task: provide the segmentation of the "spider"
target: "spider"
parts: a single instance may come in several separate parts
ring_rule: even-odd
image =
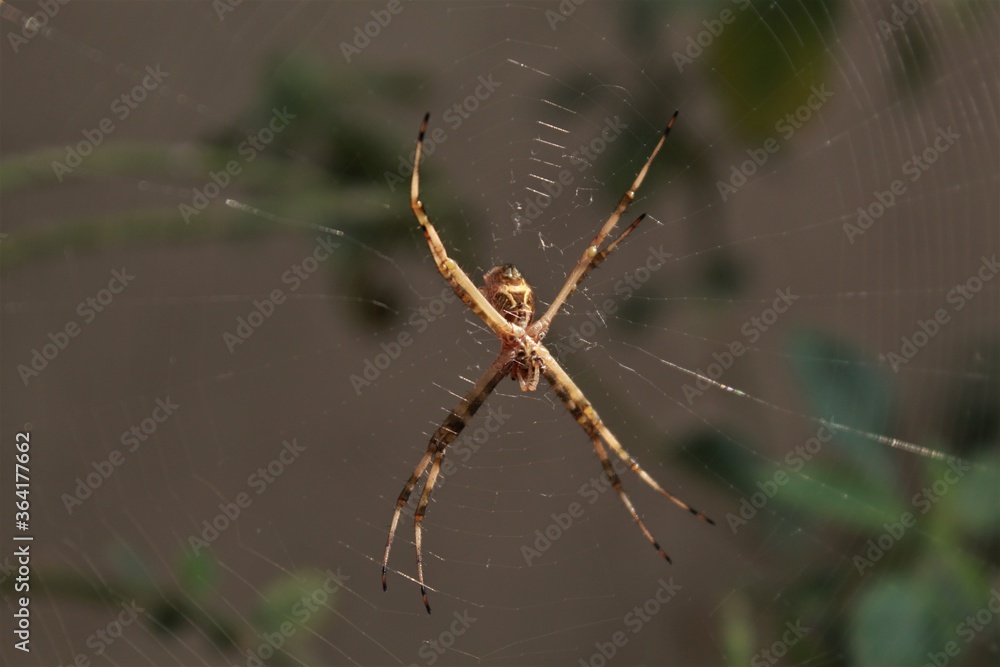
[[[505,376],[518,382],[522,391],[535,391],[542,376],[590,438],[606,474],[629,513],[650,543],[667,562],[672,561],[640,518],[613,468],[604,443],[648,485],[680,507],[713,526],[712,520],[661,487],[626,450],[604,424],[587,398],[542,343],[553,319],[582,280],[608,256],[644,220],[644,213],[602,250],[602,245],[634,198],[654,159],[662,147],[678,115],[675,110],[648,159],[603,226],[584,251],[554,300],[540,319],[533,321],[535,302],[532,288],[513,264],[497,266],[484,275],[484,287],[477,288],[459,265],[450,258],[419,197],[419,168],[423,141],[430,115],[425,115],[418,134],[411,183],[411,207],[423,232],[439,272],[459,297],[498,337],[501,343],[500,354],[432,436],[427,448],[398,497],[391,522],[382,565],[382,590],[387,590],[386,574],[390,552],[401,513],[418,481],[431,465],[414,517],[418,582],[427,613],[431,611],[425,586],[422,550],[422,524],[448,445],[454,441]]]

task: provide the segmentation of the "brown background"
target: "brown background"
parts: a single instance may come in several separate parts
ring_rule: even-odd
[[[661,244],[676,257],[641,295],[656,314],[636,328],[617,317],[566,364],[623,442],[665,484],[721,522],[710,530],[629,479],[625,480],[648,524],[675,559],[671,568],[656,559],[612,493],[606,494],[530,568],[519,551],[601,471],[586,438],[550,395],[521,396],[506,382],[489,405],[510,415],[500,431],[435,494],[424,537],[434,616],[426,616],[415,585],[393,572],[387,595],[380,590],[378,562],[393,501],[433,430],[496,351],[496,342],[456,303],[359,397],[348,378],[404,330],[409,312],[442,292],[403,192],[375,179],[371,201],[411,234],[381,265],[385,282],[400,293],[399,318],[378,330],[351,315],[346,290],[326,278],[311,280],[233,355],[220,337],[313,248],[295,231],[248,242],[145,243],[58,252],[3,274],[2,397],[4,487],[8,489],[13,432],[32,423],[34,566],[106,581],[126,544],[165,590],[174,584],[173,566],[188,537],[293,437],[307,449],[212,546],[221,567],[219,604],[248,627],[269,582],[295,570],[338,568],[351,578],[320,629],[304,641],[298,658],[318,664],[425,664],[418,650],[466,610],[477,620],[438,664],[577,664],[622,626],[623,615],[652,596],[661,577],[673,577],[684,589],[616,658],[616,664],[719,664],[725,661],[718,609],[750,584],[774,587],[774,606],[753,613],[780,620],[783,588],[808,554],[820,553],[852,577],[850,559],[860,546],[778,509],[781,530],[731,533],[722,518],[738,509],[740,496],[708,462],[699,472],[671,463],[670,443],[699,428],[731,438],[776,461],[817,430],[786,367],[785,332],[815,326],[853,341],[873,366],[975,270],[982,255],[997,250],[996,17],[976,25],[926,5],[921,11],[939,46],[926,89],[917,100],[900,101],[886,79],[892,55],[873,24],[883,11],[857,2],[843,13],[829,43],[832,99],[739,194],[724,204],[711,189],[688,189],[682,173],[661,171],[647,182],[635,207],[652,215],[648,228],[604,266],[551,336],[557,341],[613,292],[613,284]],[[704,146],[689,163],[723,176],[753,142],[735,136],[707,89],[712,72],[701,64],[687,73],[682,95],[647,76],[700,27],[700,10],[678,11],[637,61],[615,4],[588,2],[552,32],[540,5],[409,4],[349,66],[337,47],[380,6],[360,3],[243,3],[220,22],[209,3],[77,3],[64,5],[50,23],[72,43],[36,37],[16,55],[3,40],[0,136],[5,157],[76,142],[148,63],[168,70],[170,91],[147,100],[108,141],[153,141],[182,148],[228,128],[250,104],[263,73],[294,53],[321,56],[333,75],[404,68],[421,74],[408,105],[376,98],[360,78],[351,105],[385,129],[386,140],[406,154],[425,108],[440,114],[491,73],[503,86],[427,160],[440,199],[428,198],[431,214],[461,200],[461,214],[439,225],[462,265],[475,277],[500,261],[516,261],[546,302],[642,160],[670,110],[683,109],[677,128]],[[900,417],[887,435],[937,448],[939,401],[974,384],[975,342],[998,331],[996,282],[898,376]],[[636,148],[607,181],[596,171],[521,234],[511,221],[512,204],[525,199],[551,132],[535,122],[548,117],[568,126],[570,147],[596,137],[605,116],[629,111],[640,90],[663,103],[632,135]],[[3,233],[54,226],[68,219],[189,202],[192,183],[110,177],[18,191],[0,204]],[[6,664],[68,664],[116,610],[35,595],[33,653],[13,652],[6,630],[0,652]],[[656,361],[657,357],[691,370],[705,366],[786,286],[802,300],[722,380],[766,401],[765,405],[711,390],[689,408],[681,388],[692,378]],[[128,628],[105,656],[111,664],[244,664],[189,628],[172,637],[143,624]],[[841,226],[945,126],[954,126],[962,138],[858,244],[849,244]],[[26,388],[16,374],[19,365],[121,266],[136,274],[135,282]],[[167,395],[182,407],[83,506],[69,516],[60,498]],[[735,252],[748,277],[741,293],[718,300],[684,291],[714,253]],[[404,518],[391,565],[412,577],[411,527]],[[591,98],[579,113],[554,114],[546,101],[553,79],[565,85],[564,107]],[[905,477],[914,458],[891,452]],[[8,533],[10,503],[4,498],[4,535]],[[788,558],[769,557],[777,540]]]

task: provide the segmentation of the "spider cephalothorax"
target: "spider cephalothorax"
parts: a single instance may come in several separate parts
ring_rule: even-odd
[[[422,524],[432,492],[441,471],[446,448],[454,441],[504,377],[510,375],[524,391],[535,390],[543,376],[571,415],[590,438],[607,476],[628,511],[648,541],[669,562],[669,557],[646,527],[625,492],[605,446],[648,485],[680,507],[708,523],[713,521],[661,487],[634,459],[605,425],[584,394],[542,342],[554,317],[587,274],[601,263],[644,220],[644,213],[609,243],[605,241],[634,197],[678,115],[675,111],[652,152],[613,212],[587,247],[544,314],[533,322],[535,305],[532,289],[514,265],[506,264],[493,268],[485,276],[485,285],[477,289],[467,274],[447,253],[419,198],[419,165],[429,114],[425,116],[418,135],[411,180],[411,207],[423,232],[439,272],[459,297],[489,328],[501,341],[500,354],[431,437],[427,448],[398,497],[391,521],[382,564],[382,583],[385,590],[389,556],[398,523],[412,491],[424,473],[429,470],[414,516],[414,543],[417,559],[417,579],[426,609],[430,612],[424,581],[422,541]]]

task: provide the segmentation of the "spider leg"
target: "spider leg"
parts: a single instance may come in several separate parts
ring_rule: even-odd
[[[584,270],[577,282],[582,282],[591,271],[598,267],[619,244],[645,219],[646,215],[644,212],[627,228],[617,237],[601,251],[596,253],[591,261]],[[539,339],[543,338],[547,332],[548,326],[546,323],[536,322],[527,328],[529,334]],[[537,380],[535,384],[537,387]]]
[[[590,268],[596,257],[600,255],[600,249],[604,241],[617,224],[621,216],[632,202],[653,161],[662,147],[678,115],[676,110],[668,122],[658,142],[631,185],[625,192],[611,215],[586,249],[569,275],[565,283],[555,299],[538,322],[541,331],[547,331],[553,319]],[[621,239],[628,235],[628,230],[603,253],[605,257]]]
[[[459,265],[450,258],[419,197],[419,168],[421,159],[423,142],[430,115],[427,112],[421,125],[416,146],[411,184],[411,207],[421,227],[439,272],[451,286],[458,297],[498,336],[512,338],[516,337],[521,333],[520,328],[506,320],[485,297]]]
[[[567,408],[581,426],[593,438],[602,438],[620,459],[648,485],[678,506],[707,523],[714,525],[714,521],[666,490],[649,475],[619,442],[610,430],[604,425],[596,411],[580,389],[543,345],[539,344],[535,348],[536,355],[543,361],[542,373]]]
[[[645,219],[646,215],[644,212],[638,218],[604,249],[596,254],[589,265],[585,269],[581,275],[578,282],[582,282],[591,271],[599,266],[616,247]]]
[[[591,433],[590,435],[595,449],[600,459],[605,472],[623,503],[642,532],[657,551],[670,563],[672,562],[669,556],[662,548],[655,538],[642,521],[625,491],[617,474],[613,467],[600,438]]]
[[[716,525],[713,520],[664,489],[639,464],[617,440],[613,434],[602,423],[598,426],[604,439],[623,462],[645,482],[652,488],[667,498],[676,505],[709,524]]]
[[[424,582],[422,547],[422,522],[425,515],[431,494],[439,474],[445,451],[442,447],[435,454],[433,464],[429,473],[414,516],[415,544],[416,549],[418,578],[423,602],[428,613],[431,613]]]
[[[420,522],[426,510],[426,501],[436,479],[445,448],[455,440],[470,420],[499,383],[510,371],[512,363],[509,353],[504,352],[498,357],[431,437],[428,447],[399,495],[391,522],[382,565],[382,589],[387,590],[387,565],[396,530],[402,511],[419,479],[434,458],[434,462],[422,495],[416,519],[416,541],[419,578],[426,605],[426,594],[423,589]]]
[[[407,503],[410,495],[418,480],[422,476],[439,444],[445,435],[442,431],[443,425],[433,436],[424,455],[423,455],[403,489],[398,498],[391,522],[382,567],[382,579],[383,591],[387,590],[387,565],[396,530],[403,508]]]

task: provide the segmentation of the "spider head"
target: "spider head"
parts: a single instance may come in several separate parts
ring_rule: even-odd
[[[535,303],[532,289],[517,268],[510,263],[492,268],[484,277],[485,285],[480,289],[484,295],[505,319],[524,328],[530,323],[534,315]]]

